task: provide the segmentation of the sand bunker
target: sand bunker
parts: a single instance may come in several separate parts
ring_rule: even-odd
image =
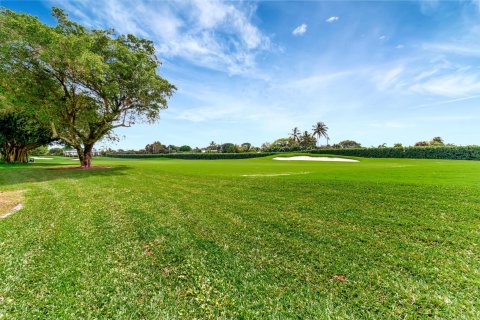
[[[31,157],[32,159],[39,160],[53,160],[53,158],[39,157]]]
[[[272,159],[275,160],[292,160],[299,161],[297,160],[304,161],[314,161],[335,162],[359,162],[358,160],[342,158],[328,157],[321,157],[301,156],[295,156],[291,157],[276,157]]]

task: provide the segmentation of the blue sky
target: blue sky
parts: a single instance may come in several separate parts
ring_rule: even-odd
[[[72,19],[92,27],[113,28],[120,33],[131,33],[153,40],[163,65],[159,73],[179,88],[157,124],[136,126],[116,131],[122,138],[113,148],[140,148],[157,139],[165,144],[205,146],[211,141],[240,143],[249,142],[257,145],[287,136],[294,126],[308,131],[316,121],[324,121],[328,126],[332,143],[351,138],[367,146],[400,142],[407,145],[441,135],[447,142],[459,144],[480,144],[480,12],[480,1],[367,1],[289,2],[275,1],[253,2],[183,1],[174,2],[154,1],[85,0],[81,1],[18,1],[0,0],[0,4],[17,11],[29,12],[47,23],[54,23],[49,13],[52,5],[65,9]]]

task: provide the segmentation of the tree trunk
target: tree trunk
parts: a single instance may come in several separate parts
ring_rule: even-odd
[[[93,145],[87,145],[84,147],[83,154],[82,167],[85,168],[89,168],[91,167],[92,155]]]
[[[80,167],[81,165],[83,168],[84,157],[84,152],[82,147],[80,146],[82,145],[77,145],[79,146],[74,146],[75,150],[77,151],[77,155],[79,159],[80,163]]]
[[[2,155],[6,163],[12,163],[16,162],[23,163],[27,163],[28,161],[28,147],[26,146],[20,146],[9,144],[5,144],[3,149]]]

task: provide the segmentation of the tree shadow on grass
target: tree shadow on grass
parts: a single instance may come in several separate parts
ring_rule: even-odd
[[[56,167],[65,167],[70,165],[55,163],[42,164],[16,164],[10,165],[0,164],[0,188],[19,184],[43,182],[47,181],[63,179],[79,179],[95,177],[102,177],[121,176],[126,174],[125,171],[131,167],[123,165],[115,165],[110,168],[106,168],[90,170],[51,170]],[[72,167],[79,166],[77,165],[72,165]]]

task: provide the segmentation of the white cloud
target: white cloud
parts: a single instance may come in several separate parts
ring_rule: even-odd
[[[394,48],[399,49],[403,49],[404,47],[404,45],[403,44],[399,44]]]
[[[246,74],[255,68],[256,56],[259,52],[271,49],[271,45],[269,37],[263,34],[251,21],[256,8],[245,4],[210,0],[194,0],[178,2],[148,1],[123,1],[105,0],[99,2],[95,0],[83,1],[60,1],[56,4],[64,9],[76,19],[90,26],[100,28],[113,28],[120,33],[129,33],[154,40],[161,59],[179,57],[199,66],[235,74]]]
[[[327,20],[326,18],[326,22],[331,23],[335,22],[339,20],[339,17],[337,16],[333,16],[329,17]]]
[[[410,87],[414,92],[431,94],[449,97],[460,97],[470,95],[476,95],[480,94],[480,79],[479,75],[472,73],[467,73],[459,72],[457,73],[444,75],[433,78],[420,83],[415,84]]]
[[[387,37],[385,35],[381,35],[379,38],[379,40],[385,40]]]
[[[292,34],[296,36],[301,35],[303,35],[307,30],[307,26],[306,24],[302,24],[298,26],[293,30]]]

